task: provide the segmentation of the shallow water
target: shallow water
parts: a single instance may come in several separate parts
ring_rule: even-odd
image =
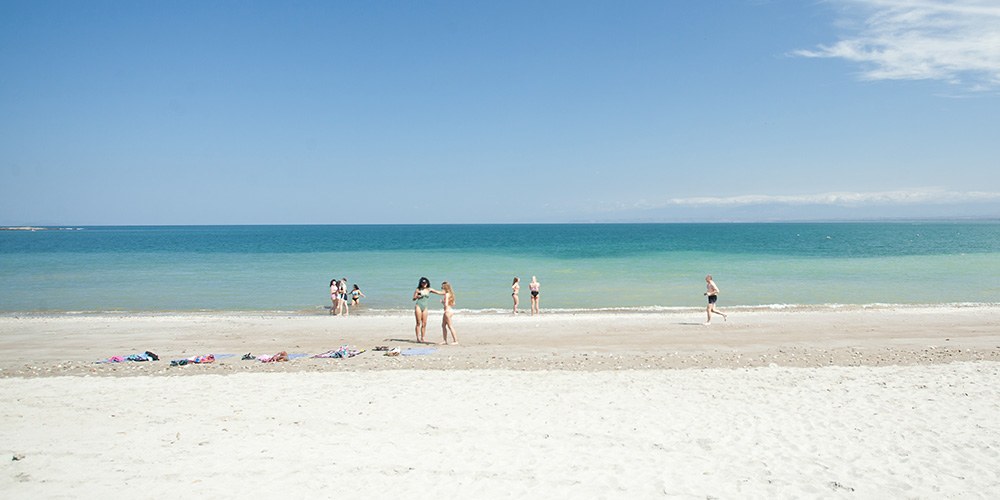
[[[617,224],[487,225],[85,227],[78,230],[0,231],[0,311],[136,311],[259,310],[322,313],[329,304],[328,282],[344,275],[363,289],[365,310],[410,309],[410,296],[420,276],[428,276],[436,288],[445,279],[454,285],[461,309],[506,310],[511,306],[510,285],[514,275],[522,278],[521,308],[528,308],[528,282],[534,274],[542,284],[542,307],[550,309],[646,308],[703,306],[704,274],[712,273],[721,289],[720,307],[769,305],[994,303],[1000,301],[1000,222],[901,222],[893,223],[741,224]]]

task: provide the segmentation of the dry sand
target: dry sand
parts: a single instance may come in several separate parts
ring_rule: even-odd
[[[370,351],[351,359],[301,359],[272,365],[226,357],[212,365],[169,367],[168,359],[207,353],[317,353],[346,344],[368,349],[376,345],[416,347],[409,315],[330,317],[230,314],[51,316],[0,317],[0,435],[7,458],[1,459],[0,490],[5,498],[128,496],[156,499],[171,495],[302,498],[577,497],[676,497],[995,498],[1000,493],[1000,306],[893,307],[734,312],[728,322],[701,327],[701,312],[552,314],[539,317],[465,313],[456,317],[461,346],[440,346],[432,355],[389,357]],[[161,362],[98,365],[94,360],[148,350],[161,354]],[[427,338],[440,338],[439,316],[433,317]]]

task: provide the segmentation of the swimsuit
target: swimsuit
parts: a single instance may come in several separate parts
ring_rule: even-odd
[[[430,292],[422,292],[418,291],[418,297],[415,301],[417,306],[422,312],[426,311],[428,306],[427,299],[429,298]]]
[[[531,292],[531,296],[534,297],[538,297],[539,293],[539,285],[541,284],[529,284],[529,287]]]

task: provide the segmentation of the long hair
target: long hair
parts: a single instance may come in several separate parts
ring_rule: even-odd
[[[448,298],[447,298],[449,306],[455,306],[455,295],[452,287],[449,282],[446,281],[442,283],[442,290],[448,294]]]
[[[418,282],[417,289],[429,288],[430,286],[430,280],[426,277],[421,277]]]
[[[515,283],[516,285],[519,281],[519,278],[515,276],[512,283],[512,287]]]

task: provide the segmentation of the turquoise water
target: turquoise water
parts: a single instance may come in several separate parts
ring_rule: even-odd
[[[527,283],[534,274],[542,284],[542,307],[549,309],[622,309],[703,306],[704,275],[711,272],[722,290],[720,306],[754,306],[887,303],[892,304],[1000,303],[1000,222],[902,222],[896,223],[475,225],[85,227],[78,230],[0,231],[0,311],[278,311],[322,313],[329,302],[329,279],[346,276],[365,291],[365,311],[409,310],[411,293],[421,275],[429,277],[435,287],[444,279],[453,282],[461,309],[504,310],[510,307],[510,285],[514,275],[522,278],[521,306],[528,307]]]

